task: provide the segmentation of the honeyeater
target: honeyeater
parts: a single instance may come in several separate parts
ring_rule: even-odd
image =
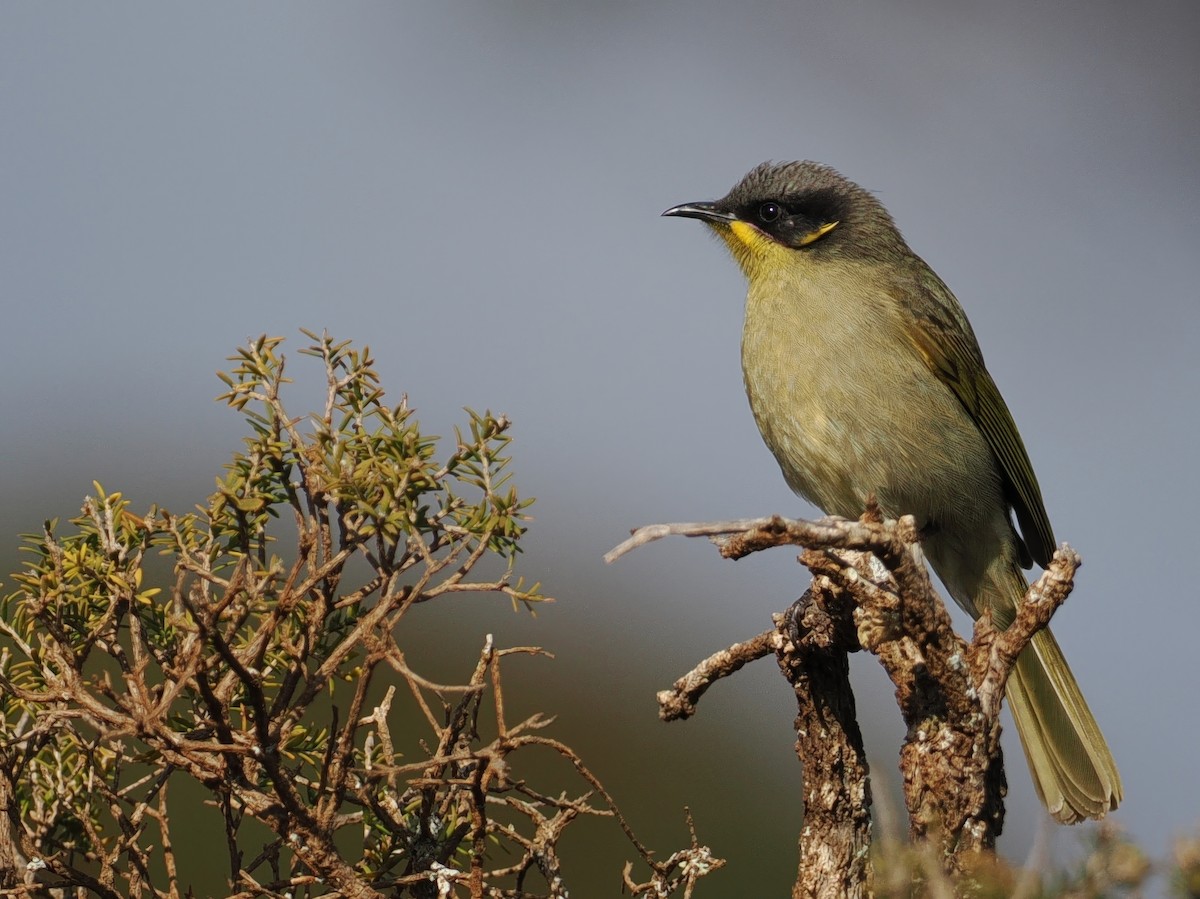
[[[805,161],[757,166],[720,200],[675,206],[662,214],[700,219],[724,241],[749,281],[741,349],[744,382],[755,421],[791,488],[829,514],[855,519],[874,495],[885,517],[915,516],[923,550],[953,599],[975,618],[986,608],[1000,627],[1009,625],[1028,585],[1022,569],[1048,564],[1056,545],[1036,477],[1011,414],[985,365],[974,333],[957,299],[929,266],[910,249],[886,209],[873,195],[826,165]],[[1052,633],[1043,629],[1020,656],[1005,689],[1037,791],[1052,815],[1064,823],[1102,816],[1122,799],[1121,781],[1112,755]]]

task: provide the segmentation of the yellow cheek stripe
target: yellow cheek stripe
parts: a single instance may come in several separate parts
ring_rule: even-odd
[[[780,245],[753,226],[741,221],[734,221],[729,224],[729,230],[745,248],[758,255],[765,255],[780,249]],[[822,238],[837,227],[840,223],[835,221],[823,224],[800,239],[798,246],[807,246]]]
[[[747,222],[735,220],[726,224],[714,224],[713,229],[724,241],[747,277],[751,280],[801,264],[806,254],[798,253],[794,248],[783,246]],[[798,246],[807,246],[817,241],[838,226],[839,222],[834,221],[820,226],[803,237]]]
[[[824,236],[838,226],[839,222],[835,221],[829,223],[825,223],[815,230],[807,234],[800,240],[799,245],[804,246],[810,245]]]

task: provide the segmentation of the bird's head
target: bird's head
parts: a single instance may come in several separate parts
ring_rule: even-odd
[[[890,261],[909,252],[889,213],[873,195],[822,163],[803,161],[784,163],[763,163],[747,174],[726,196],[716,201],[687,203],[667,209],[662,215],[695,218],[707,223],[726,244],[749,279],[753,280],[782,266],[817,265],[835,259]]]

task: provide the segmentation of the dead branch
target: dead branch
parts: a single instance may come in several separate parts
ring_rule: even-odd
[[[685,675],[676,681],[670,690],[659,691],[657,698],[660,707],[659,716],[664,721],[689,718],[695,711],[695,704],[711,685],[721,678],[731,675],[748,663],[769,654],[775,650],[775,631],[766,631],[753,638],[717,652],[700,663]]]
[[[800,561],[813,572],[813,585],[788,613],[776,617],[776,629],[712,655],[658,697],[663,720],[690,716],[707,687],[772,648],[797,698],[797,752],[805,772],[805,828],[800,843],[801,862],[793,896],[863,896],[869,882],[870,796],[866,764],[847,675],[848,653],[864,649],[878,657],[893,683],[908,732],[900,757],[911,838],[934,843],[946,871],[960,870],[974,855],[991,850],[1003,826],[1005,783],[1000,742],[999,712],[1005,684],[1019,654],[1069,595],[1080,557],[1065,545],[1025,597],[1011,626],[999,631],[985,614],[977,623],[970,644],[956,634],[925,567],[912,517],[885,522],[872,507],[858,522],[829,517],[812,522],[775,517],[699,523],[661,524],[640,528],[604,558],[611,562],[635,548],[668,536],[704,536],[715,542],[724,558],[737,558],[778,545],[803,546]]]
[[[799,870],[792,896],[859,899],[868,895],[871,829],[868,767],[849,679],[848,649],[856,640],[846,599],[822,579],[815,579],[812,587],[785,614],[776,616],[776,655],[780,670],[792,686],[797,703],[796,750],[804,771],[804,830],[799,841]]]

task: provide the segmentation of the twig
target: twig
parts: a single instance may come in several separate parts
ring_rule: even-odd
[[[674,683],[670,690],[660,691],[656,696],[659,706],[659,717],[665,721],[688,718],[695,713],[696,704],[709,687],[719,679],[731,675],[749,663],[775,652],[776,631],[770,630],[711,655]]]

